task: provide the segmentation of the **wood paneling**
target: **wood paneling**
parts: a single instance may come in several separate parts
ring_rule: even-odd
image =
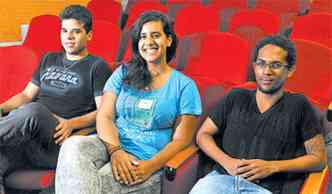
[[[0,0],[0,42],[20,41],[21,38],[20,33],[20,24],[29,24],[31,19],[35,16],[39,15],[46,14],[58,15],[61,10],[65,7],[71,4],[80,4],[85,6],[90,0]]]

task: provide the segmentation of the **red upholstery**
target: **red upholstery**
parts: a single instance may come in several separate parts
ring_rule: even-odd
[[[230,20],[235,13],[239,10],[248,8],[248,5],[247,0],[239,0],[225,1],[215,0],[211,0],[209,4],[209,8],[210,7],[217,10],[219,19],[219,29],[224,32],[228,31],[228,28]]]
[[[196,55],[189,56],[188,63],[183,72],[190,76],[204,77],[208,77],[211,79],[215,79],[221,82],[229,82],[237,84],[242,83],[246,81],[247,73],[247,67],[249,56],[249,47],[248,42],[233,34],[225,32],[208,32],[210,33],[194,34],[189,37],[196,42],[192,45],[190,49],[197,49]]]
[[[321,104],[327,107],[331,98],[332,90],[332,50],[331,50],[324,46],[310,41],[302,40],[298,39],[294,39],[295,47],[296,45],[297,55],[296,70],[293,76],[289,78],[286,84],[286,88],[296,92],[300,92]]]
[[[93,23],[93,31],[92,38],[88,43],[88,50],[93,54],[101,57],[106,60],[109,64],[111,69],[115,69],[114,61],[115,63],[119,50],[119,48],[121,32],[120,28],[118,26],[107,21],[101,20],[95,20]]]
[[[281,0],[256,0],[256,8],[268,10],[269,11],[279,15],[280,16],[281,26],[284,29],[290,26],[292,22],[298,14],[298,13],[302,12],[301,7],[301,0],[293,0],[289,1]]]
[[[310,12],[327,12],[332,13],[332,0],[314,0],[311,4],[310,8]]]
[[[120,26],[120,20],[122,13],[122,7],[120,3],[116,1],[112,0],[91,0],[87,5],[87,7],[90,11],[92,13],[94,20],[92,21],[99,20],[105,20],[117,25]]]
[[[268,11],[264,10],[257,9],[251,10],[247,10],[243,9],[243,10],[237,12],[232,18],[230,24],[230,29],[229,27],[230,32],[235,32],[237,28],[244,26],[254,26],[261,29],[267,34],[274,34],[278,32],[280,27],[280,21],[278,18],[278,16]]]
[[[291,34],[291,38],[293,38],[309,40],[320,43],[332,49],[332,12],[330,13],[315,13],[300,17],[298,17],[295,21],[293,26],[293,30]]]
[[[167,4],[180,3],[178,4],[193,3],[203,3],[204,0],[167,0]]]
[[[33,72],[38,65],[39,58],[33,50],[27,47],[21,46],[15,46],[11,47],[4,47],[0,48],[0,57],[1,61],[0,72],[0,103],[8,99],[22,90],[26,85],[31,78]]]
[[[153,11],[151,10],[159,11],[166,14],[168,13],[168,8],[164,5],[158,2],[159,1],[152,2],[148,0],[140,0],[130,5],[128,12],[128,19],[126,23],[126,28],[130,28],[132,25],[141,14],[146,11]]]
[[[219,19],[217,10],[213,9],[211,9],[208,7],[200,4],[196,4],[194,5],[188,6],[182,9],[176,14],[175,19],[175,24],[174,29],[176,33],[179,37],[190,34],[198,32],[217,31],[219,30]]]
[[[58,17],[54,15],[41,15],[35,17],[31,20],[25,41],[23,43],[24,46],[29,47],[40,53],[40,55],[44,54],[47,52],[53,51],[57,51],[61,50],[60,32],[61,26],[60,21]]]
[[[216,0],[210,0],[209,3],[209,5],[214,6],[219,8],[219,9],[232,7],[235,8],[247,8],[248,6],[248,1],[246,0],[234,0],[230,1]]]

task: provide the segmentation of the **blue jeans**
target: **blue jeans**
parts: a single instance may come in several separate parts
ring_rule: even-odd
[[[217,194],[215,193],[222,194],[271,194],[273,193],[269,191],[262,187],[244,179],[238,176],[223,175],[214,170],[204,177],[199,180],[194,186],[190,192],[190,194]]]

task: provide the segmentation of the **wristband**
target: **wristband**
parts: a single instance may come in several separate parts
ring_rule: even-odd
[[[122,149],[120,145],[116,146],[117,145],[113,145],[105,141],[100,138],[100,139],[105,145],[109,154],[110,157],[114,152],[115,152]]]
[[[327,120],[331,122],[332,122],[332,109],[328,109],[327,114]]]
[[[113,156],[111,155],[113,154],[117,151],[121,150],[122,149],[121,146],[115,146],[109,149],[108,150],[109,156]]]

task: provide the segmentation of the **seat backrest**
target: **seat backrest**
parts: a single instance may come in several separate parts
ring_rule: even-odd
[[[231,18],[229,30],[231,32],[235,32],[237,28],[244,26],[253,26],[261,29],[267,34],[273,34],[277,33],[280,29],[280,20],[277,15],[273,13],[266,10],[256,9],[253,10],[243,9],[234,14],[232,18]]]
[[[279,15],[281,23],[280,25],[282,29],[289,28],[292,22],[298,14],[303,12],[304,11],[300,9],[304,6],[301,6],[301,0],[293,0],[289,1],[281,0],[256,0],[256,8],[260,9],[264,9]]]
[[[294,22],[293,29],[291,34],[291,38],[309,40],[323,44],[328,47],[332,49],[332,13],[312,13],[314,14],[309,14],[304,16],[298,17]]]
[[[95,20],[93,23],[93,33],[92,38],[88,43],[88,50],[93,54],[102,57],[110,65],[115,64],[112,62],[115,62],[119,49],[120,40],[121,32],[120,28],[116,25],[107,21],[101,20]],[[116,68],[113,66],[111,66],[111,70],[112,69]]]
[[[321,104],[327,107],[329,103],[331,97],[332,91],[332,50],[324,46],[317,43],[305,40],[297,39],[293,39],[296,47],[297,60],[296,65],[296,70],[292,77],[288,79],[285,86],[289,89],[293,91],[302,93],[307,96],[311,98]]]
[[[14,46],[10,47],[0,47],[0,57],[1,61],[0,72],[0,103],[8,99],[12,96],[23,90],[26,85],[31,78],[34,71],[38,66],[39,58],[35,51],[30,48],[22,46]]]
[[[325,12],[332,13],[332,0],[315,0],[311,3],[310,8],[310,12],[312,13],[321,12]]]
[[[213,9],[211,9],[207,6],[205,6],[200,4],[196,4],[194,5],[188,6],[182,9],[178,12],[177,13],[175,17],[175,24],[174,28],[176,33],[179,37],[190,34],[198,32],[217,31],[219,31],[219,18],[217,10]]]
[[[32,18],[32,19],[29,25],[29,26],[26,38],[23,43],[24,46],[29,47],[33,49],[41,54],[45,54],[46,52],[53,51],[57,51],[61,50],[60,31],[61,27],[60,20],[57,16],[53,15],[42,15]]]
[[[209,2],[209,7],[210,7],[217,10],[219,19],[219,30],[224,32],[228,31],[228,28],[230,20],[234,14],[238,11],[242,9],[246,9],[248,8],[248,4],[247,0],[237,0],[227,1],[213,0]]]
[[[112,0],[91,0],[87,5],[88,10],[91,12],[94,20],[105,20],[118,25],[119,27],[121,26],[120,21],[120,20],[122,13],[122,7],[120,3],[116,1]]]
[[[152,10],[161,12],[165,14],[169,13],[168,12],[168,8],[164,5],[156,1],[154,2],[152,2],[148,0],[141,0],[139,1],[138,1],[129,6],[128,11],[128,18],[126,22],[126,26],[125,28],[129,29],[134,23],[136,20],[143,12],[148,11],[152,11]]]
[[[222,82],[229,82],[237,84],[242,83],[246,81],[247,73],[247,67],[249,56],[249,46],[247,41],[233,34],[225,32],[207,32],[209,33],[194,34],[190,36],[191,40],[194,40],[194,42],[189,49],[197,49],[196,54],[189,56],[188,63],[184,68],[183,72],[191,76],[208,77],[212,79],[216,79]]]

